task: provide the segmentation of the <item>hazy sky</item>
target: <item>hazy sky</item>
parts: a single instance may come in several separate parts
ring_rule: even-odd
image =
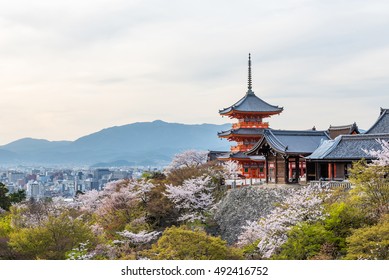
[[[342,125],[356,121],[360,128],[367,129],[377,119],[380,107],[389,107],[389,1],[385,0],[310,0],[242,0],[238,1],[218,0],[177,1],[161,0],[59,0],[53,1],[3,0],[0,6],[0,145],[24,137],[44,138],[51,140],[73,140],[81,136],[112,126],[159,119],[170,122],[191,123],[224,123],[230,120],[219,116],[218,110],[231,105],[245,94],[247,87],[247,55],[252,52],[253,76],[253,89],[255,94],[271,104],[285,107],[283,113],[270,119],[272,128],[293,129],[307,129],[314,125],[319,129],[327,129],[329,125]]]

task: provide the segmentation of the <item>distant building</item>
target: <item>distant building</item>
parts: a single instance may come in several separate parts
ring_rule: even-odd
[[[95,179],[89,178],[84,181],[85,186],[85,190],[87,191],[94,190],[99,190],[99,182]]]
[[[111,175],[110,180],[114,180],[129,179],[130,177],[129,173],[126,171],[113,171],[112,173],[112,177]]]
[[[358,127],[355,122],[354,123],[350,125],[336,126],[330,126],[328,130],[328,134],[330,135],[331,139],[335,139],[337,136],[342,135],[351,135],[360,134]]]
[[[14,183],[16,183],[18,180],[23,179],[25,178],[25,174],[21,172],[15,171],[9,171],[8,174],[8,181]]]
[[[13,193],[17,191],[17,186],[13,183],[11,182],[6,184],[6,188],[7,188],[9,193]]]
[[[41,190],[41,186],[39,182],[35,181],[29,181],[27,185],[27,196],[30,197],[37,199],[41,198],[43,195],[43,190]]]
[[[100,169],[95,169],[94,172],[94,178],[98,180],[102,179],[104,175],[110,175],[112,173],[109,169],[103,168],[98,168]]]

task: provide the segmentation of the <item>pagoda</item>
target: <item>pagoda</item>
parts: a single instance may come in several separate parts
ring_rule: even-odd
[[[236,142],[236,146],[231,146],[231,151],[217,158],[220,160],[234,160],[238,162],[241,167],[241,174],[248,178],[265,178],[265,159],[261,157],[255,159],[246,155],[245,152],[250,151],[258,141],[262,139],[264,130],[269,128],[269,123],[262,120],[276,114],[280,114],[283,110],[283,107],[274,106],[267,103],[255,95],[252,89],[251,64],[251,56],[249,53],[248,70],[248,90],[245,96],[231,106],[218,111],[221,116],[227,116],[232,119],[236,119],[238,121],[232,125],[232,129],[218,133],[218,137],[229,139],[227,140]]]

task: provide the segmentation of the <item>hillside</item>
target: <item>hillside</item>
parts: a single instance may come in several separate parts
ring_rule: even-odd
[[[175,123],[169,123],[158,120],[151,122],[141,122],[120,126],[111,127],[82,137],[74,141],[50,141],[42,139],[23,138],[0,147],[0,164],[41,164],[45,165],[56,164],[96,164],[103,165],[110,162],[129,162],[139,165],[163,165],[170,161],[173,155],[188,149],[207,150],[228,150],[230,145],[227,141],[218,139],[216,132],[229,129],[230,124],[221,125],[207,124],[190,125]]]

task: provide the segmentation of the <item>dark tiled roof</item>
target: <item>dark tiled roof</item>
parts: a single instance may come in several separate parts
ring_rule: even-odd
[[[329,136],[326,131],[320,131],[312,130],[302,131],[280,130],[270,130],[266,129],[264,132],[264,137],[246,154],[250,155],[254,155],[256,150],[262,146],[266,141],[272,149],[280,153],[285,154],[289,154],[308,155],[312,153],[324,140],[328,140]]]
[[[368,159],[372,159],[372,157],[365,153],[364,150],[377,150],[381,149],[380,144],[375,140],[380,139],[389,141],[389,134],[360,134],[358,135],[339,135],[336,139],[332,140],[324,141],[321,146],[312,153],[307,159],[316,160],[358,160],[363,158]]]
[[[365,134],[370,134],[385,133],[389,133],[389,109],[385,109],[381,108],[380,115],[377,121],[373,125]]]
[[[225,151],[209,151],[208,153],[207,160],[210,161],[216,160],[218,158],[226,155],[230,153],[231,152]]]
[[[249,160],[251,158],[244,153],[242,152],[230,153],[232,152],[228,153],[222,155],[217,158],[221,160],[234,159],[245,159]]]
[[[257,135],[259,136],[263,134],[264,130],[265,129],[259,128],[240,128],[236,129],[233,129],[225,131],[220,132],[219,131],[218,136],[221,137],[232,135]]]
[[[331,138],[331,139],[335,139],[336,137],[340,135],[351,134],[358,134],[360,133],[358,129],[358,127],[355,122],[353,124],[340,126],[334,126],[330,125],[328,132]]]
[[[274,106],[267,103],[255,95],[253,91],[249,90],[248,91],[245,96],[233,105],[227,108],[220,110],[219,111],[220,114],[227,114],[232,111],[247,112],[261,112],[274,114],[283,112],[283,107]]]

